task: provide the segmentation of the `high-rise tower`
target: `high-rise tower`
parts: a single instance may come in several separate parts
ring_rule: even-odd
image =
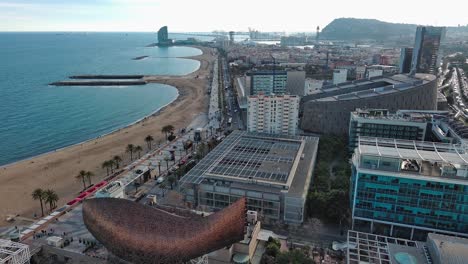
[[[400,59],[399,68],[399,73],[403,73],[405,74],[410,73],[411,69],[412,58],[413,54],[413,48],[407,47],[405,47],[401,49]]]
[[[162,46],[171,45],[172,43],[172,39],[169,39],[168,34],[168,27],[166,26],[164,26],[160,28],[158,32],[158,45]]]
[[[416,33],[415,42],[412,58],[411,74],[420,73],[424,73],[437,74],[437,69],[440,62],[440,42],[444,39],[445,35],[445,27],[419,26],[418,25]]]
[[[316,41],[318,44],[319,38],[320,31],[319,33],[320,30],[320,27],[318,26],[317,25],[316,32]]]

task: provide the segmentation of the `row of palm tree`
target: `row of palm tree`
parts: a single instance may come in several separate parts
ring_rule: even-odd
[[[136,146],[132,144],[128,144],[126,148],[126,152],[130,154],[130,160],[133,161],[133,155],[135,152],[138,153],[138,159],[140,159],[141,155],[141,151],[143,151],[143,149],[142,147],[138,145]]]
[[[83,184],[83,189],[84,191],[87,187],[91,186],[91,177],[95,176],[94,175],[93,173],[89,171],[81,170],[77,176],[75,177],[82,180]],[[87,180],[89,185],[86,184],[86,180]]]
[[[44,190],[40,188],[36,188],[32,193],[32,197],[34,200],[38,200],[40,201],[41,211],[42,216],[44,216],[44,204],[49,204],[49,210],[52,211],[52,209],[56,208],[56,203],[59,199],[59,198],[58,194],[54,191],[50,189]]]
[[[122,162],[122,158],[119,156],[117,155],[113,157],[113,159],[105,161],[102,164],[102,168],[105,168],[107,171],[107,175],[109,175],[109,172],[113,173],[114,171],[114,169],[119,169],[120,167],[120,163]]]
[[[147,144],[148,151],[152,149],[152,141],[154,141],[154,139],[151,135],[147,135],[149,136],[145,137],[145,139],[144,139]]]

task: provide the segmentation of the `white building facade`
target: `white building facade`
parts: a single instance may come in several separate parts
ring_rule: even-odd
[[[298,122],[298,118],[300,97],[295,95],[257,95],[248,97],[247,124],[247,128],[249,132],[268,133],[272,134],[295,135],[297,134]]]
[[[343,83],[347,81],[347,69],[335,69],[333,72],[333,84],[338,84]]]

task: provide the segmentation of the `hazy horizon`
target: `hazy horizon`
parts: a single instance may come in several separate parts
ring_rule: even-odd
[[[248,27],[263,31],[292,32],[314,32],[317,26],[324,27],[336,18],[347,17],[376,19],[387,22],[441,26],[455,26],[468,24],[468,17],[466,11],[468,4],[460,0],[451,1],[444,14],[439,2],[427,1],[423,4],[410,1],[394,0],[383,8],[373,0],[360,0],[350,1],[340,0],[329,3],[321,3],[305,2],[298,0],[291,0],[284,4],[273,3],[265,0],[250,1],[244,0],[239,0],[228,6],[222,6],[216,1],[205,0],[193,1],[175,0],[167,1],[135,0],[83,0],[65,3],[60,0],[0,0],[0,31],[7,32],[153,32],[166,24],[171,32],[210,32],[216,30],[248,31]]]

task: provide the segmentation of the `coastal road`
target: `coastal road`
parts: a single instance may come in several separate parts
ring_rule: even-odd
[[[232,118],[232,125],[227,125],[226,129],[233,130],[244,130],[244,125],[241,118],[241,112],[236,98],[233,90],[234,88],[230,83],[230,79],[229,70],[227,62],[223,57],[222,62],[224,82],[225,87],[224,88],[226,98],[227,106],[227,114],[226,119]]]

